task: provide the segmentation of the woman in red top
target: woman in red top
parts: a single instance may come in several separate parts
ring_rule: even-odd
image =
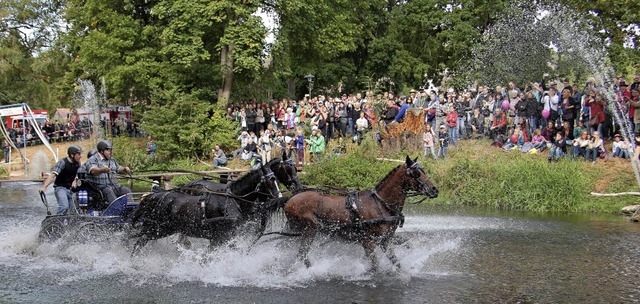
[[[591,118],[588,126],[594,130],[601,131],[602,127],[602,123],[604,122],[604,112],[605,102],[600,92],[595,92],[592,91],[587,99],[587,104],[590,108]],[[594,95],[593,93],[595,93],[595,98]]]

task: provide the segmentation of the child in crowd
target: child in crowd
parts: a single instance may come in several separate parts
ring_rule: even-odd
[[[511,139],[507,141],[503,147],[504,151],[509,151],[515,147],[519,148],[523,146],[525,142],[524,137],[524,135],[520,125],[517,125],[515,129],[511,132],[510,136],[507,138]]]
[[[533,148],[540,152],[546,149],[547,144],[547,140],[541,135],[541,130],[537,128],[534,132],[534,137],[533,135],[532,142]]]
[[[628,141],[622,141],[621,139],[621,135],[619,134],[615,134],[614,139],[612,151],[613,149],[613,151],[610,157],[611,158],[617,157],[625,159],[630,157],[630,152],[629,154],[630,146],[630,145]]]
[[[581,155],[585,157],[586,160],[586,153],[588,146],[590,142],[588,135],[588,132],[585,128],[579,135],[579,136],[574,139],[570,153],[571,159],[575,159],[577,157]]]
[[[601,150],[604,150],[603,140],[601,139],[600,132],[598,131],[594,131],[593,136],[587,148],[586,157],[587,161],[591,160],[594,165],[598,156]]]
[[[553,160],[557,161],[566,154],[566,140],[563,133],[561,132],[557,132],[555,136],[554,140],[550,149],[550,152],[548,160],[550,162]]]
[[[434,140],[436,136],[432,129],[430,124],[426,124],[425,127],[422,138],[423,139],[424,151],[424,157],[426,158],[428,154],[427,153],[429,150],[434,159],[436,159],[437,158],[434,145]]]
[[[439,143],[438,158],[445,158],[445,157],[447,153],[449,141],[449,135],[448,137],[446,126],[442,125],[441,124],[440,129],[438,135]]]
[[[582,120],[578,120],[578,126],[573,129],[573,138],[576,139],[580,137],[583,131],[587,131],[588,133],[588,129],[585,126],[583,121]]]
[[[296,136],[294,140],[294,146],[293,144],[294,149],[296,152],[296,161],[298,165],[304,164],[304,147],[305,139],[304,132],[302,128],[298,128],[296,131]]]
[[[449,132],[448,136],[454,146],[457,142],[458,132],[457,124],[458,122],[458,115],[456,111],[453,107],[454,106],[450,106],[450,110],[447,114],[446,117],[446,121],[448,125],[448,128]]]

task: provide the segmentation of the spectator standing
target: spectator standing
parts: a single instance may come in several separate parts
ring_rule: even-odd
[[[446,120],[448,128],[448,134],[452,144],[457,145],[458,133],[457,125],[459,121],[458,117],[458,113],[453,107],[450,102],[450,109],[448,113],[447,112]]]
[[[325,148],[325,142],[324,138],[320,132],[320,131],[316,129],[317,130],[312,130],[311,138],[307,140],[307,142],[309,146],[309,150],[315,161],[320,161],[321,157],[321,154],[324,152]]]
[[[9,163],[10,159],[10,151],[11,147],[8,138],[4,138],[2,144],[3,151],[4,157],[4,161],[5,163]]]
[[[447,133],[446,127],[442,124],[439,129],[438,137],[439,143],[438,158],[445,158],[447,153],[449,142],[449,137]]]
[[[296,130],[296,136],[294,140],[294,148],[296,152],[297,159],[296,160],[298,165],[304,165],[304,150],[305,138],[303,129],[300,128]]]
[[[432,129],[430,124],[426,124],[425,127],[424,131],[422,135],[423,144],[424,148],[424,152],[423,156],[426,158],[428,154],[427,153],[429,150],[434,160],[438,158],[437,157],[435,150],[434,143],[435,141],[436,135]]]
[[[260,137],[258,140],[258,150],[260,155],[262,159],[262,163],[265,164],[271,160],[271,152],[273,144],[273,140],[271,138],[270,133],[263,130],[263,131],[260,132]]]
[[[359,117],[356,121],[356,133],[357,141],[358,145],[360,145],[365,131],[368,127],[368,122],[366,118],[365,117],[365,113],[361,111],[356,111],[359,113]]]
[[[154,159],[155,155],[155,152],[157,147],[151,135],[148,135],[147,140],[148,138],[146,145],[146,151],[150,159]]]

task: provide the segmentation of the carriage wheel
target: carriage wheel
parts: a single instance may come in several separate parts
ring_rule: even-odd
[[[103,227],[95,223],[90,222],[86,222],[81,224],[76,230],[75,241],[82,243],[93,241],[101,237],[106,235],[106,232]]]
[[[64,233],[64,228],[62,223],[56,219],[52,220],[46,221],[43,225],[39,233],[38,238],[40,242],[52,242],[57,240],[61,238]]]

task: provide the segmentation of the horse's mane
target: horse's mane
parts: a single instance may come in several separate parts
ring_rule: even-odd
[[[381,185],[393,174],[401,167],[406,164],[403,164],[399,165],[388,173],[382,178],[380,182],[378,182],[374,188],[376,190],[378,190],[379,186]]]
[[[255,182],[251,179],[262,177],[261,167],[257,169],[253,169],[236,180],[229,182],[229,188],[233,193],[241,185],[245,185],[250,182]],[[275,158],[262,166],[271,170],[272,165],[281,161],[279,158]]]

